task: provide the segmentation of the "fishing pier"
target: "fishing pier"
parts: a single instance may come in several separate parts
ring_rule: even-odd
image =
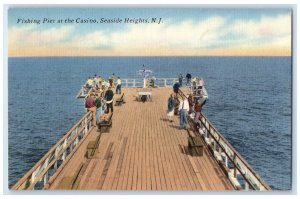
[[[179,129],[179,118],[175,116],[172,123],[166,119],[166,102],[172,90],[170,86],[174,84],[175,78],[162,78],[161,80],[155,79],[161,86],[151,89],[151,100],[144,103],[137,100],[137,88],[142,81],[130,79],[122,80],[122,92],[127,103],[114,107],[114,112],[112,118],[112,125],[104,131],[99,132],[96,127],[92,127],[92,112],[87,112],[26,174],[10,189],[15,190],[55,190],[59,189],[66,190],[199,190],[250,190],[267,191],[271,189],[221,134],[203,113],[199,125],[199,129],[193,128],[193,118],[188,117],[190,125],[187,130]],[[193,138],[200,140],[202,154],[193,154],[189,148],[189,140],[197,140]],[[189,88],[185,87],[178,92],[182,98]],[[78,93],[77,98],[83,94],[82,88]]]

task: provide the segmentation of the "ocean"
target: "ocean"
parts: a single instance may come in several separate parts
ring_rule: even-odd
[[[75,97],[80,88],[88,77],[98,74],[107,79],[113,73],[122,78],[137,78],[137,70],[142,69],[143,64],[148,69],[152,70],[155,77],[176,77],[181,72],[184,76],[188,72],[193,75],[204,77],[205,85],[209,98],[203,109],[204,113],[219,131],[244,158],[259,175],[275,190],[290,190],[292,177],[292,64],[291,57],[20,57],[8,59],[8,137],[9,185],[12,185],[42,157],[85,112],[82,100],[76,99]]]

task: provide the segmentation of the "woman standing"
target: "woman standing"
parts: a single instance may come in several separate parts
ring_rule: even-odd
[[[168,111],[167,115],[170,122],[173,122],[174,111],[174,107],[175,103],[173,95],[171,94],[168,100]]]
[[[200,122],[201,112],[201,107],[202,109],[200,102],[200,100],[196,100],[196,102],[194,106],[195,114],[194,121],[197,129],[198,125],[199,120]]]

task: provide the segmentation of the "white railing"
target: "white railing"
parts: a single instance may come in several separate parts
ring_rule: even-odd
[[[199,126],[198,132],[205,142],[213,156],[219,164],[222,169],[227,175],[228,178],[236,189],[266,191],[271,189],[251,167],[233,147],[218,131],[207,118],[202,112],[200,122],[198,122]],[[179,93],[182,97],[186,97],[180,89]],[[192,117],[187,118],[194,123],[194,121]]]
[[[121,79],[122,83],[122,87],[143,87],[144,85],[144,79],[142,78],[129,78],[125,79]],[[154,86],[159,87],[172,87],[177,81],[178,83],[178,78],[155,78],[154,81]],[[78,92],[76,96],[76,98],[83,98],[87,95],[88,91],[82,86]],[[152,85],[151,81],[153,80],[150,78],[149,77],[148,82],[150,88]]]
[[[47,153],[27,172],[12,188],[12,190],[27,190],[42,189],[44,185],[48,182],[49,179],[66,159],[70,153],[74,150],[78,143],[90,132],[92,124],[91,122],[92,118],[92,112],[87,112],[70,130],[66,132],[66,133]]]
[[[249,189],[263,191],[272,190],[260,177],[250,166],[242,157],[230,144],[218,131],[207,118],[203,113],[199,123],[200,127],[198,131],[205,141],[207,145],[217,161],[219,162],[220,166],[222,166],[224,171],[226,172],[229,179],[236,188],[240,189],[249,190]],[[243,178],[238,178],[239,175]]]
[[[160,87],[172,87],[178,80],[178,78],[155,78],[154,81],[154,85]],[[122,83],[122,87],[143,87],[144,81],[142,78],[133,79],[131,78],[129,79],[121,79]],[[150,78],[148,79],[149,83],[149,87],[151,87],[151,83],[152,79]]]

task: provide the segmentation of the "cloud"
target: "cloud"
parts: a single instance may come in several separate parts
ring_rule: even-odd
[[[50,28],[41,30],[36,28],[36,26],[20,27],[12,27],[9,31],[9,46],[20,51],[24,48],[35,49],[34,52],[39,52],[37,48],[41,48],[45,54],[49,53],[52,55],[59,53],[63,53],[63,55],[161,55],[248,55],[272,55],[272,53],[279,55],[290,55],[291,51],[291,14],[273,16],[263,16],[255,20],[251,19],[231,19],[224,16],[213,16],[209,17],[204,20],[187,19],[180,21],[175,21],[164,19],[163,24],[128,24],[119,29],[110,32],[98,28],[84,34],[79,34],[77,29],[81,26],[67,26],[55,28]],[[50,47],[56,50],[49,51]]]
[[[166,52],[183,51],[189,51],[196,48],[204,48],[216,42],[217,39],[221,36],[219,30],[224,24],[224,19],[221,17],[213,17],[201,22],[195,22],[191,20],[186,20],[179,23],[169,25],[168,23],[159,24],[141,24],[137,26],[128,25],[126,30],[119,31],[115,32],[108,36],[108,39],[112,45],[115,52],[121,52],[125,50],[130,51],[128,52],[141,51],[155,52],[162,51]]]
[[[40,49],[46,50],[48,48],[54,48],[62,46],[65,41],[69,38],[71,34],[74,30],[74,26],[67,26],[54,28],[54,27],[46,29],[39,29],[36,25],[32,24],[33,25],[16,27],[16,26],[10,28],[9,31],[8,41],[9,47],[9,52],[23,52],[32,50],[37,51]]]
[[[96,49],[106,49],[111,45],[109,42],[109,37],[106,35],[105,35],[103,31],[94,31],[96,32],[89,33],[85,35],[82,36],[80,35],[75,36],[71,41],[70,46],[77,48],[81,48]]]
[[[289,34],[291,33],[291,15],[279,15],[275,17],[273,17],[263,16],[259,21],[251,20],[237,20],[233,26],[232,29],[235,33],[243,35],[248,38],[253,39],[262,38],[266,38],[279,36]]]

